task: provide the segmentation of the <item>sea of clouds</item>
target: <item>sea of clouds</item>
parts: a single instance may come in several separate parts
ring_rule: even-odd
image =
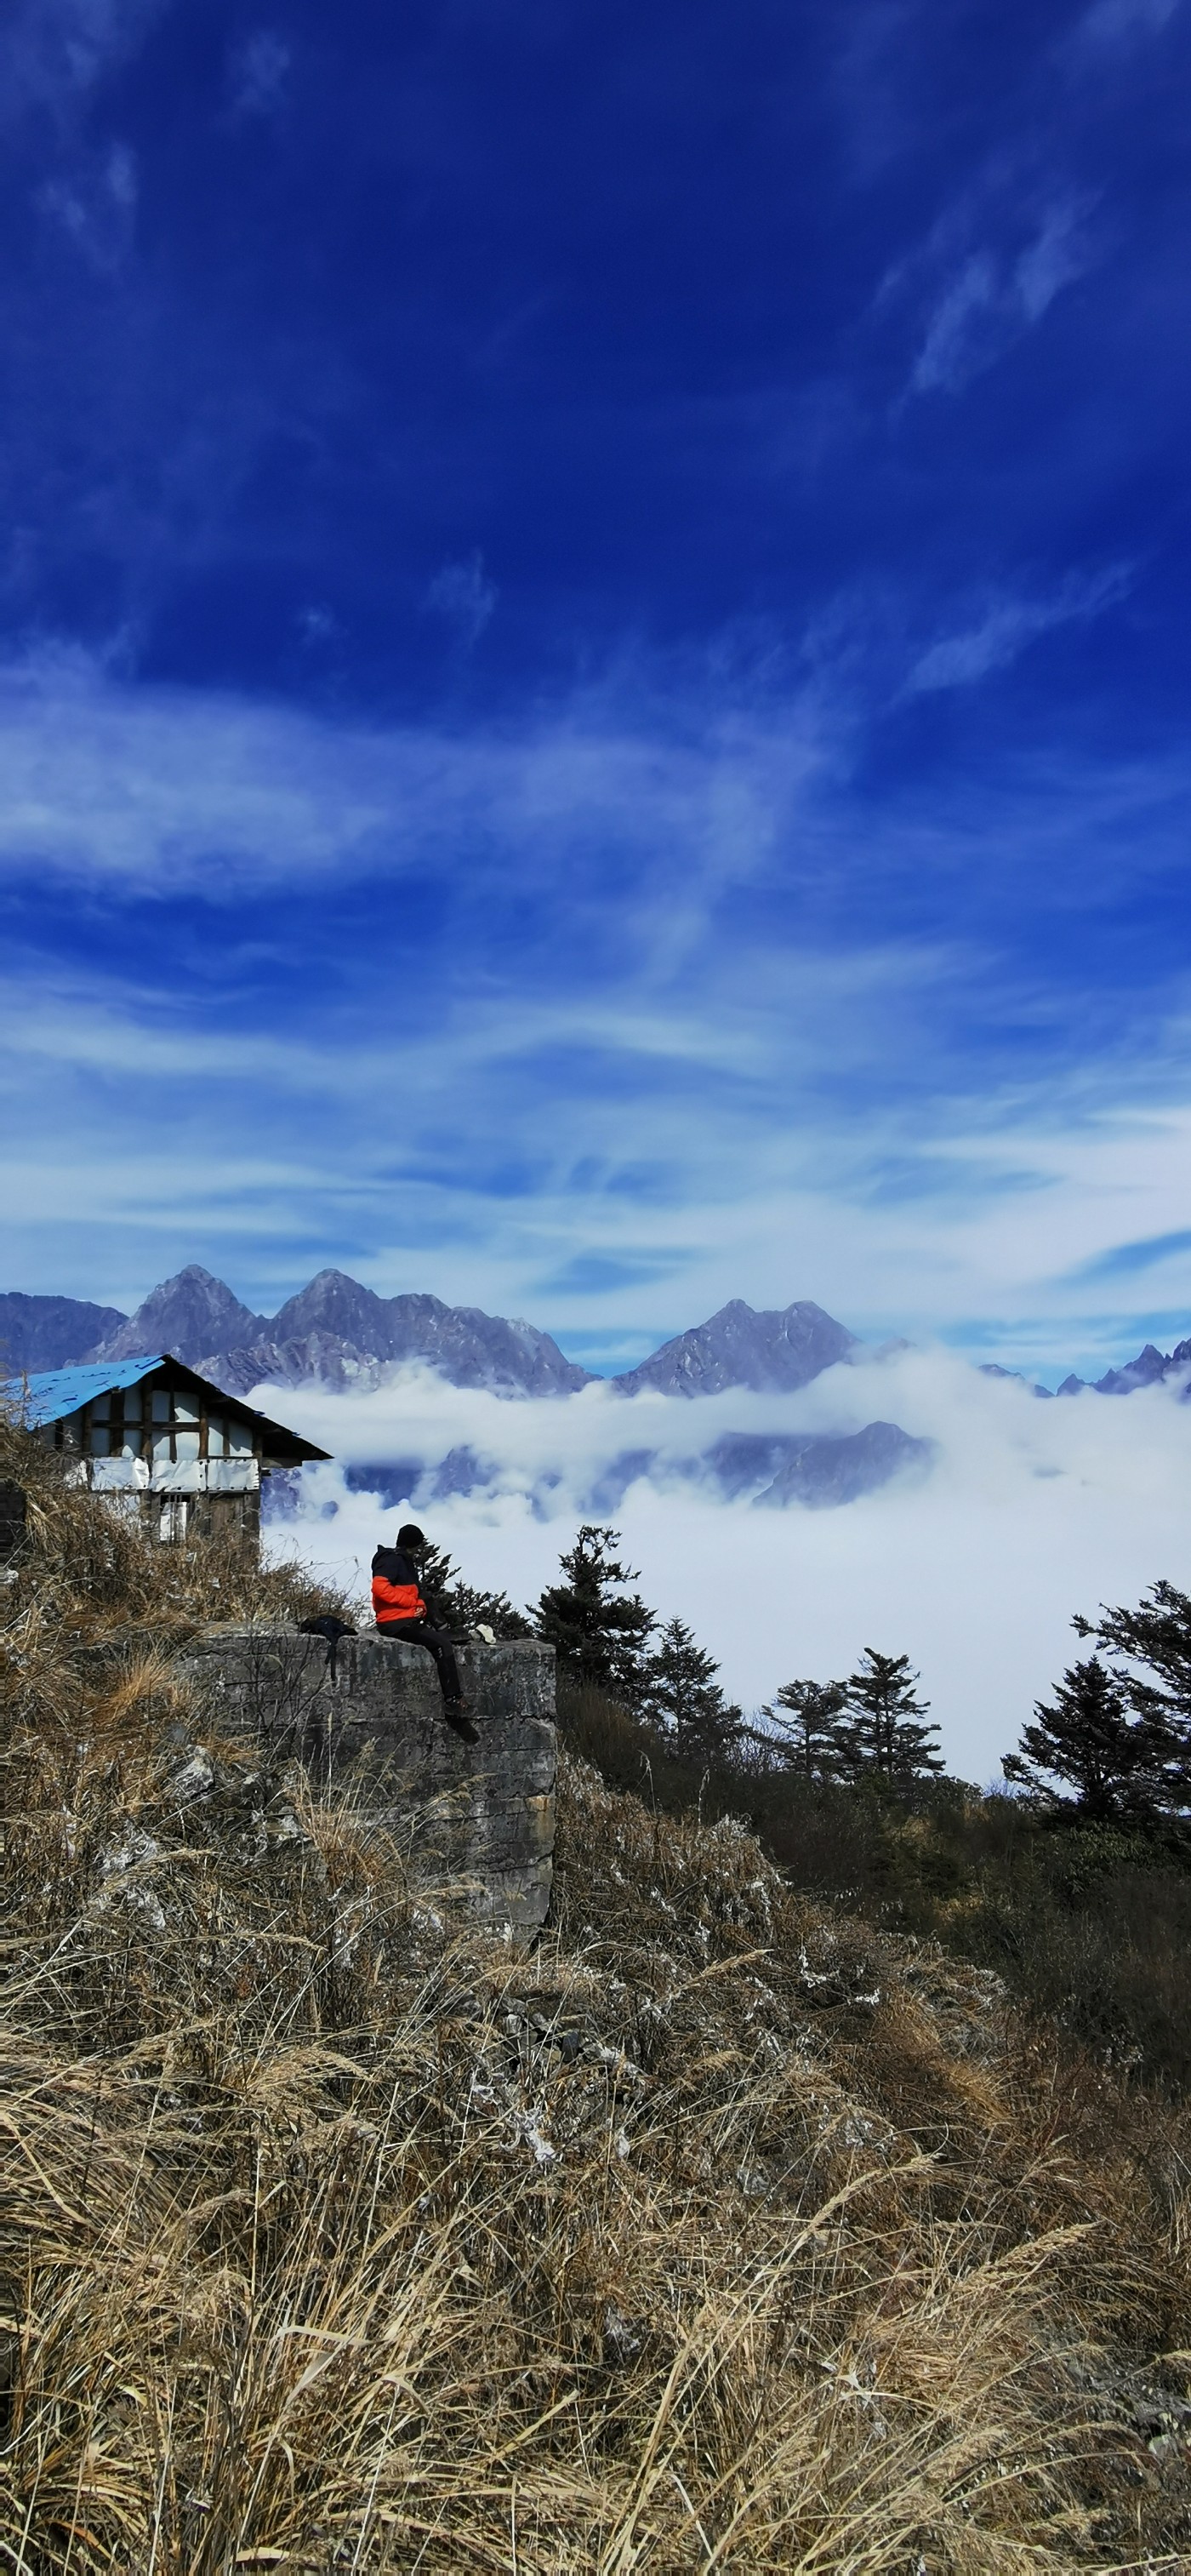
[[[835,1367],[791,1398],[729,1394],[691,1401],[647,1393],[629,1400],[597,1382],[572,1399],[516,1402],[451,1387],[426,1370],[404,1371],[374,1393],[295,1392],[279,1409],[334,1458],[297,1479],[291,1518],[271,1525],[271,1552],[296,1551],[365,1597],[372,1549],[412,1513],[453,1555],[470,1581],[533,1602],[583,1519],[614,1519],[645,1598],[663,1616],[681,1615],[719,1660],[728,1693],[752,1710],[791,1677],[846,1675],[866,1645],[911,1656],[933,1708],[950,1769],[978,1782],[994,1776],[1032,1707],[1081,1648],[1069,1627],[1073,1613],[1136,1598],[1159,1575],[1191,1589],[1191,1534],[1187,1506],[1191,1413],[1180,1381],[1113,1399],[1092,1394],[1043,1402],[1022,1384],[988,1378],[946,1351],[906,1350]],[[933,1442],[933,1460],[859,1501],[830,1510],[726,1502],[691,1470],[725,1431],[848,1432],[879,1418]],[[346,1471],[420,1458],[430,1466],[470,1448],[491,1481],[438,1501],[350,1489]],[[633,1451],[657,1452],[656,1465],[624,1486],[617,1462]],[[276,1413],[278,1390],[261,1387],[252,1400]]]

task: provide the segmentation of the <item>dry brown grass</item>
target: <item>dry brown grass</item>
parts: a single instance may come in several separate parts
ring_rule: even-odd
[[[807,2576],[1184,2568],[1191,2564],[1187,2449],[1179,2426],[1188,2320],[1184,2126],[1101,2070],[1061,2061],[1011,2015],[992,1980],[803,1904],[741,1831],[654,1816],[576,1763],[563,1769],[556,1922],[529,1958],[462,1923],[449,1897],[411,1890],[398,1848],[374,1821],[244,1747],[220,1743],[170,1675],[169,1647],[203,1609],[202,1574],[121,1531],[115,1554],[94,1503],[45,1482],[5,1636],[4,2198],[0,2252],[7,2345],[0,2564],[25,2576],[222,2576],[231,2569],[488,2571],[805,2571]]]
[[[0,1480],[21,1484],[28,1499],[29,1543],[5,1591],[6,1620],[10,1629],[24,1620],[23,1642],[28,1651],[51,1632],[75,1653],[118,1640],[125,1651],[139,1626],[172,1645],[211,1619],[297,1618],[315,1610],[341,1607],[341,1598],[295,1562],[263,1566],[235,1540],[154,1544],[139,1519],[122,1517],[112,1497],[102,1503],[86,1489],[68,1484],[64,1458],[12,1424],[0,1410]],[[61,1671],[63,1656],[56,1651],[50,1660]],[[12,1673],[12,1636],[6,1648]]]

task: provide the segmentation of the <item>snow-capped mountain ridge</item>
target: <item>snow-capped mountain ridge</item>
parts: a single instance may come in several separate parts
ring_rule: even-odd
[[[541,1328],[412,1291],[386,1299],[335,1268],[322,1271],[269,1318],[246,1307],[224,1283],[196,1263],[153,1289],[132,1316],[80,1300],[16,1293],[0,1296],[0,1369],[11,1374],[161,1350],[171,1352],[239,1395],[258,1385],[366,1391],[411,1362],[433,1369],[451,1384],[516,1397],[564,1396],[593,1381]],[[857,1336],[811,1301],[799,1300],[780,1310],[757,1310],[735,1298],[704,1322],[670,1339],[643,1362],[608,1382],[626,1396],[652,1392],[693,1399],[737,1388],[763,1394],[789,1394],[864,1348]],[[1125,1367],[1109,1369],[1093,1386],[1101,1394],[1126,1394],[1191,1367],[1191,1337],[1164,1354],[1150,1343]],[[1069,1375],[1058,1394],[1081,1393],[1088,1382]],[[1005,1378],[1016,1373],[988,1363],[985,1374]]]
[[[526,1323],[488,1316],[476,1307],[453,1308],[431,1295],[412,1293],[386,1299],[337,1270],[325,1270],[268,1318],[244,1307],[230,1289],[196,1264],[154,1289],[135,1314],[84,1355],[103,1360],[149,1349],[167,1350],[238,1394],[261,1384],[339,1389],[374,1384],[393,1367],[414,1361],[436,1369],[452,1383],[520,1397],[571,1393],[587,1383],[587,1373],[567,1360],[549,1335]]]
[[[461,1388],[482,1388],[510,1396],[570,1395],[592,1381],[591,1373],[569,1360],[550,1335],[521,1319],[511,1320],[414,1292],[385,1298],[338,1270],[326,1269],[268,1318],[248,1310],[225,1284],[198,1265],[155,1287],[132,1316],[79,1307],[93,1330],[82,1349],[63,1349],[60,1360],[121,1358],[148,1349],[168,1350],[239,1394],[261,1384],[366,1389],[403,1364],[421,1363]],[[736,1388],[775,1394],[795,1391],[861,1346],[854,1334],[811,1301],[796,1301],[783,1310],[756,1310],[736,1298],[706,1321],[669,1340],[641,1364],[609,1381],[626,1396],[648,1391],[694,1398]],[[110,1327],[101,1339],[92,1337],[97,1312]],[[64,1309],[70,1301],[22,1301]],[[70,1338],[63,1318],[57,1340]]]
[[[612,1381],[628,1395],[649,1389],[693,1398],[737,1387],[763,1393],[794,1392],[860,1347],[857,1337],[811,1301],[798,1301],[783,1310],[754,1310],[742,1299],[733,1299],[706,1322],[665,1343],[643,1363]]]

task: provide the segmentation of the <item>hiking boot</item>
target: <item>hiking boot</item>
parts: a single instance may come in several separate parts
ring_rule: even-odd
[[[444,1705],[444,1715],[447,1723],[462,1740],[473,1744],[479,1742],[479,1733],[472,1721],[466,1704],[462,1702]]]

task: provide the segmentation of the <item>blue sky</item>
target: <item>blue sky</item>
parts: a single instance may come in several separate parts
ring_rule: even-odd
[[[781,5],[520,0],[252,8],[206,0],[12,0],[0,39],[0,851],[5,917],[1,1066],[7,1286],[133,1302],[157,1277],[198,1258],[267,1310],[321,1266],[533,1318],[593,1365],[619,1365],[737,1293],[760,1305],[814,1296],[862,1332],[938,1335],[975,1355],[1085,1368],[1191,1331],[1187,579],[1191,377],[1189,0]]]

